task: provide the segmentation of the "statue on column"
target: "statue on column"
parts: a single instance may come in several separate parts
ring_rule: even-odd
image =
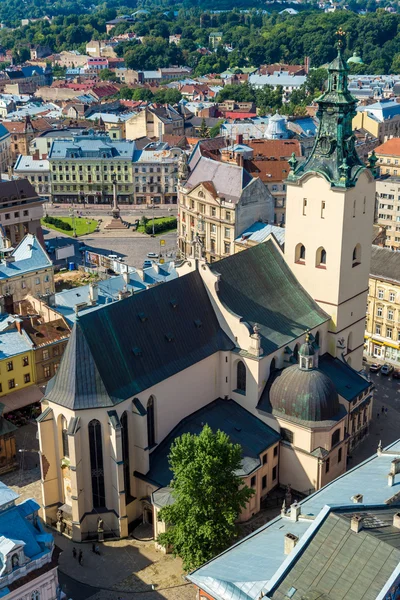
[[[97,528],[98,540],[99,542],[103,542],[104,540],[104,534],[103,521],[101,517],[99,516],[97,520]]]

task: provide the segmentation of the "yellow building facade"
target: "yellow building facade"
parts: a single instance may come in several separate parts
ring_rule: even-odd
[[[384,248],[372,246],[371,273],[369,281],[368,306],[366,321],[365,344],[365,352],[369,357],[388,362],[400,368],[400,254]]]

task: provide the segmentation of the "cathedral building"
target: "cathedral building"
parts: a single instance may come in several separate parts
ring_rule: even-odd
[[[301,165],[293,156],[288,182],[285,253],[272,235],[266,242],[209,265],[202,259],[200,243],[196,254],[177,268],[180,277],[78,317],[58,370],[46,389],[39,425],[44,519],[77,541],[105,536],[126,537],[137,519],[151,521],[159,508],[172,500],[169,485],[172,476],[166,459],[172,439],[187,431],[199,431],[205,423],[225,431],[243,446],[242,478],[257,491],[241,518],[247,518],[258,511],[263,498],[277,485],[289,485],[302,495],[319,488],[345,472],[347,454],[367,432],[372,413],[372,386],[361,374],[375,191],[373,155],[369,167],[361,163],[355,151],[352,124],[356,102],[347,89],[347,69],[340,52],[329,67],[328,88],[318,101],[320,126],[312,153]]]

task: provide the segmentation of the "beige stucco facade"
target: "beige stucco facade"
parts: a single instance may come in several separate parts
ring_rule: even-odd
[[[366,351],[369,356],[390,362],[400,368],[400,286],[397,280],[381,277],[371,276],[369,282],[368,308],[367,313],[365,337],[366,335]]]
[[[192,189],[186,189],[183,184],[178,190],[179,206],[178,245],[183,257],[194,256],[196,251],[195,247],[196,239],[200,239],[202,244],[202,254],[208,262],[212,262],[235,253],[234,240],[247,228],[257,221],[266,221],[273,219],[273,198],[259,178],[255,178],[243,191],[238,202],[230,202],[217,195],[214,188],[208,182],[202,183]]]
[[[364,331],[365,309],[367,297],[371,250],[372,229],[374,213],[375,181],[369,172],[365,171],[360,175],[356,188],[340,189],[331,188],[329,183],[321,176],[306,176],[301,185],[288,184],[287,220],[296,221],[296,227],[286,227],[285,244],[285,259],[298,280],[318,303],[331,317],[328,351],[333,356],[345,356],[348,363],[357,370],[361,370]],[[321,249],[326,251],[326,262],[321,264]],[[305,259],[300,256],[301,245],[305,250]]]

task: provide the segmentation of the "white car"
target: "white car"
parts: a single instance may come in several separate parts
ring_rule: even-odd
[[[155,252],[151,252],[147,253],[147,255],[148,258],[153,258],[155,259],[159,257],[160,256],[156,253]]]

